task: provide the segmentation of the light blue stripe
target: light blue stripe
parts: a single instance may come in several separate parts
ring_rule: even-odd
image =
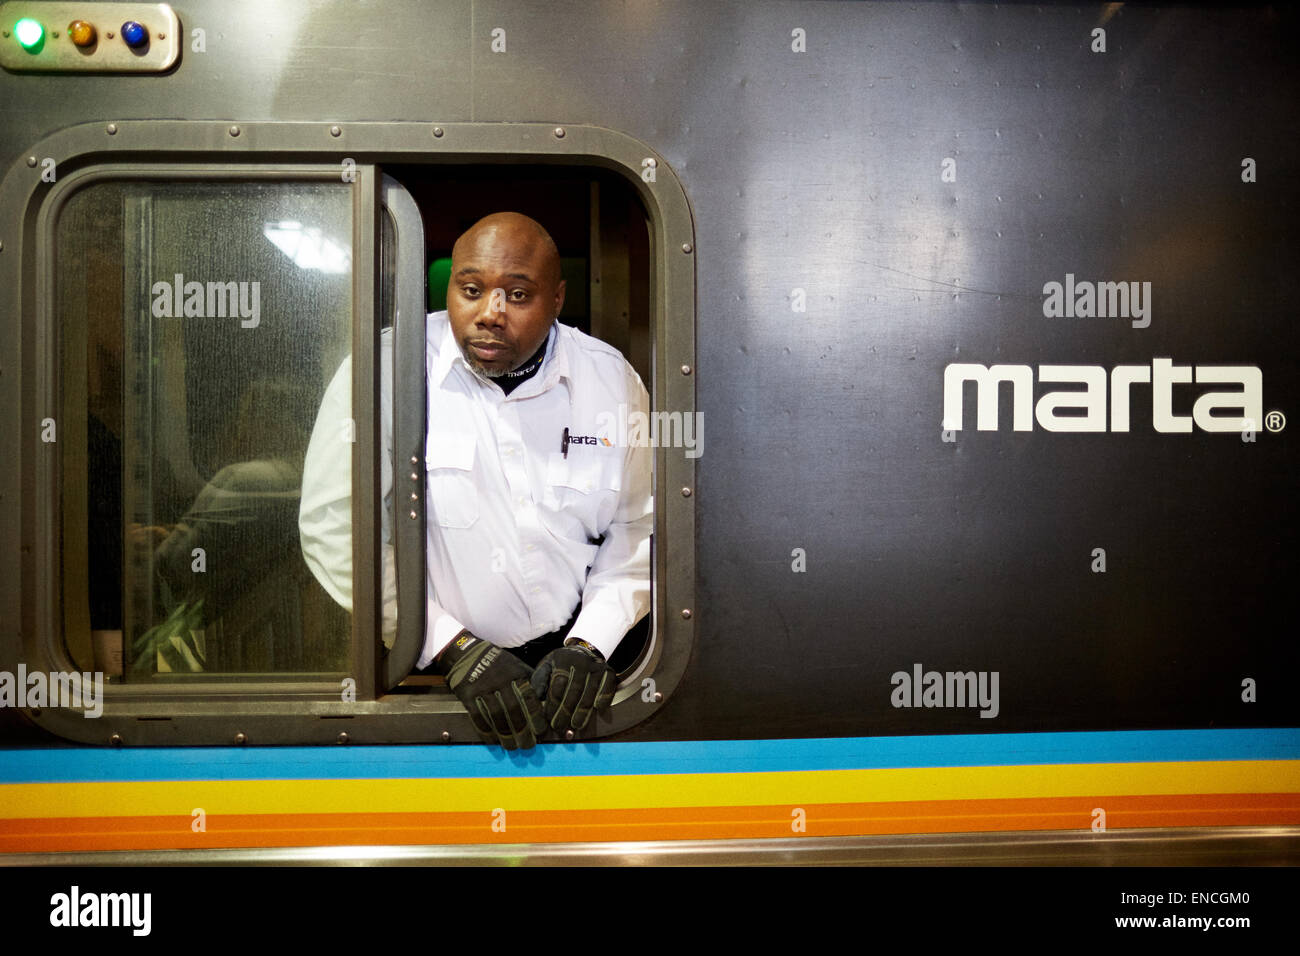
[[[565,744],[546,744],[521,757],[479,745],[445,746],[229,748],[47,749],[0,748],[0,783],[58,782],[301,779],[393,779],[666,774],[1099,763],[1300,759],[1300,728],[958,735],[857,738]]]

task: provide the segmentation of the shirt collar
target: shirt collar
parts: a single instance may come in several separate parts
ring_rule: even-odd
[[[446,312],[430,315],[431,320],[443,318],[442,334],[440,340],[436,343],[437,353],[435,362],[431,364],[429,372],[429,386],[440,387],[452,368],[458,361],[468,369],[452,331]]]
[[[541,371],[542,385],[540,390],[545,390],[554,386],[562,379],[572,382],[570,370],[569,355],[568,349],[562,347],[560,326],[557,318],[551,329],[547,353]]]

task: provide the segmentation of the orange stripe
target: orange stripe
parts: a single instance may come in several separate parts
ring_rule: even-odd
[[[207,832],[193,833],[190,816],[76,817],[0,820],[0,852],[344,845],[493,844],[700,839],[777,838],[795,836],[791,805],[767,806],[656,808],[580,811],[507,810],[505,832],[493,832],[491,815],[480,812],[223,815],[207,818]],[[1300,825],[1300,793],[1232,794],[901,802],[805,805],[806,836],[1089,829],[1096,806],[1105,809],[1107,829],[1154,827]]]

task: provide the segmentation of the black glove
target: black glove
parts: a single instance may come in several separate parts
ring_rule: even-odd
[[[612,704],[617,682],[616,676],[595,648],[585,642],[555,649],[544,657],[532,674],[531,682],[534,693],[545,702],[545,710],[552,729],[561,732],[571,728],[580,731],[587,725],[594,712],[604,710]]]
[[[440,655],[439,664],[446,674],[448,687],[464,705],[475,727],[486,744],[499,744],[506,750],[531,749],[547,726],[544,708],[530,686],[531,669],[513,654],[487,641],[476,638],[468,631],[463,631]]]

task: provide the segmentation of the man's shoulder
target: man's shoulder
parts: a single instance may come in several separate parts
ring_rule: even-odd
[[[604,368],[623,370],[631,367],[622,352],[608,343],[571,326],[556,321],[555,326],[560,344],[570,349],[571,353],[584,360],[595,363]]]
[[[562,347],[568,359],[571,381],[595,400],[612,400],[620,402],[644,403],[646,391],[638,373],[620,350],[608,343],[572,327],[556,322],[557,347]]]

